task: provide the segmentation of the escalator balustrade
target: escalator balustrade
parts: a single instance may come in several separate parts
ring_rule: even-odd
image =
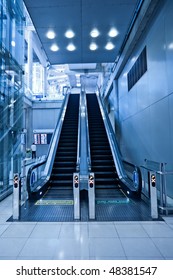
[[[44,199],[49,199],[53,200],[60,199],[73,199],[73,173],[76,172],[77,149],[78,129],[78,124],[79,102],[79,94],[70,94],[69,100],[64,120],[60,137],[57,150],[55,157],[52,171],[51,176],[49,182],[49,186],[47,191],[44,196]]]

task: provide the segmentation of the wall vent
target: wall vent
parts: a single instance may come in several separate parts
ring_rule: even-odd
[[[127,75],[128,83],[128,91],[130,91],[130,90],[137,82],[143,75],[147,70],[147,62],[146,45],[143,50],[132,67],[128,73]]]

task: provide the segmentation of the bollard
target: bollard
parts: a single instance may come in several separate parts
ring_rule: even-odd
[[[158,210],[157,195],[156,179],[156,173],[151,171],[150,172],[150,188],[151,204],[151,217],[154,219],[158,219]]]
[[[89,208],[89,219],[95,219],[95,182],[94,173],[90,173],[88,179],[88,192]]]
[[[80,219],[80,196],[79,181],[79,173],[73,173],[73,188],[74,204],[74,219]]]
[[[19,214],[20,200],[19,196],[20,192],[19,187],[19,175],[17,172],[15,175],[14,173],[13,180],[13,220],[18,220],[19,218]]]

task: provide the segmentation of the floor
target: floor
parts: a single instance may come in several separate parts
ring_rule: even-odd
[[[152,221],[150,208],[148,204],[141,200],[137,199],[127,198],[119,199],[105,199],[104,197],[101,199],[97,199],[95,207],[95,221],[99,222],[122,221]],[[66,199],[61,200],[49,199],[41,199],[36,201],[27,201],[21,208],[20,221],[27,222],[38,222],[36,221],[45,222],[74,222],[74,209],[73,200]],[[89,222],[88,211],[88,194],[86,191],[80,194],[81,199],[80,202],[80,222]],[[12,215],[8,221],[13,221],[13,217]],[[159,216],[158,221],[163,219]]]
[[[3,260],[51,260],[74,260],[78,259],[95,260],[126,260],[143,259],[160,260],[169,259],[173,260],[173,216],[163,217],[165,221],[142,221],[122,222],[118,221],[104,222],[20,222],[6,222],[12,214],[12,195],[0,202],[0,259]]]

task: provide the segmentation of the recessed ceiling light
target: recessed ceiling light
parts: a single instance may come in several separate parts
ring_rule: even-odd
[[[66,37],[68,38],[72,38],[76,35],[75,34],[72,30],[67,30],[65,34]]]
[[[51,50],[55,52],[59,50],[59,47],[55,44],[53,44],[50,48]]]
[[[118,34],[118,32],[116,28],[111,28],[108,34],[110,37],[116,37]]]
[[[97,44],[93,42],[94,43],[91,43],[89,47],[91,51],[92,50],[93,51],[97,49],[98,48]]]
[[[113,43],[112,42],[108,42],[105,47],[107,50],[111,50],[115,47]]]
[[[74,51],[76,48],[73,43],[71,43],[67,46],[67,50],[70,51]]]
[[[12,40],[11,43],[11,44],[14,48],[16,44],[14,40]]]
[[[94,28],[90,33],[91,37],[94,38],[98,37],[100,35],[100,31],[99,33],[98,29]]]
[[[173,43],[171,43],[168,45],[168,49],[172,50],[173,48]]]
[[[46,34],[47,38],[50,39],[54,39],[55,37],[55,32],[53,30],[49,30]]]

